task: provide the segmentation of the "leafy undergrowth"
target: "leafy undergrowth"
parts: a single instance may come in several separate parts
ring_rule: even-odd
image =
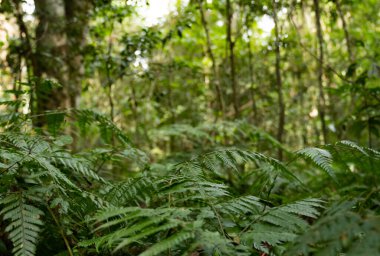
[[[188,152],[180,157],[168,156],[154,162],[149,162],[147,155],[133,146],[123,132],[105,118],[91,111],[79,111],[70,114],[76,117],[82,130],[93,123],[99,127],[105,144],[96,148],[84,149],[75,153],[67,148],[73,143],[69,136],[59,136],[35,131],[24,124],[28,118],[18,117],[12,121],[14,125],[5,124],[0,136],[0,200],[1,208],[0,255],[232,255],[339,255],[380,255],[379,179],[380,153],[373,149],[362,147],[348,140],[322,146],[305,148],[289,154],[290,162],[282,162],[248,148],[219,146],[215,143],[210,144],[210,148],[197,153]],[[210,136],[209,141],[213,140],[212,135],[202,131],[201,136]],[[175,134],[176,127],[172,127],[168,136]],[[197,131],[187,134],[189,140]]]

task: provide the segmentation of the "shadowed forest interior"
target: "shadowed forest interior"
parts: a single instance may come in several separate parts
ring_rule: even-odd
[[[271,256],[282,255],[346,255],[380,256],[380,0],[42,0],[0,0],[0,255],[32,256],[117,255],[186,255],[190,256],[243,255]]]

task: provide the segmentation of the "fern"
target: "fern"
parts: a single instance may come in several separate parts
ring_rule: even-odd
[[[118,139],[117,143],[74,155],[63,147],[73,142],[68,136],[55,137],[15,132],[0,133],[0,192],[0,214],[6,224],[5,233],[14,246],[13,251],[15,255],[34,255],[40,253],[36,245],[45,246],[50,240],[40,237],[53,231],[56,239],[64,240],[68,251],[75,245],[86,254],[108,255],[113,253],[145,256],[154,255],[254,255],[258,254],[275,255],[334,255],[341,252],[350,255],[378,255],[379,217],[366,209],[370,208],[376,211],[378,197],[376,186],[378,179],[376,167],[380,159],[380,152],[346,141],[315,148],[307,148],[296,152],[296,156],[306,160],[330,176],[322,180],[306,180],[307,185],[323,186],[325,182],[335,189],[330,180],[340,181],[338,192],[333,191],[334,200],[346,191],[353,197],[358,198],[359,203],[344,204],[329,208],[319,217],[326,201],[318,199],[293,200],[300,197],[291,193],[298,190],[301,183],[291,166],[257,152],[236,148],[222,148],[190,158],[188,153],[183,156],[187,160],[175,165],[174,158],[169,158],[171,163],[160,162],[166,172],[149,165],[147,156],[141,151],[133,147],[125,134],[105,117],[91,111],[74,111],[70,115],[76,115],[83,129],[92,124],[98,124],[106,143]],[[175,136],[201,143],[205,140],[212,145],[217,142],[206,127],[174,126],[161,128],[161,136]],[[119,182],[110,182],[101,177],[104,169],[119,168],[125,160],[140,167],[131,177]],[[236,126],[225,124],[221,130],[228,131],[230,136],[252,136],[251,131],[242,124]],[[349,179],[370,180],[370,185],[362,185],[360,194],[349,189]],[[42,224],[43,211],[48,206],[52,217],[47,216]]]
[[[294,240],[297,236],[297,234],[289,231],[283,228],[278,227],[259,224],[252,225],[252,230],[246,233],[241,237],[244,243],[252,245],[258,250],[269,254],[273,250],[272,248],[277,246],[285,242],[289,242]]]
[[[174,137],[178,137],[184,139],[193,140],[197,142],[209,142],[213,141],[209,134],[204,131],[198,127],[194,127],[190,125],[184,124],[176,124],[172,125],[166,126],[160,128],[159,130],[155,131],[150,135],[155,138],[167,137],[171,136]]]
[[[138,205],[142,202],[147,203],[155,196],[156,196],[158,191],[157,186],[160,183],[156,181],[156,177],[148,177],[140,177],[136,178],[110,185],[104,192],[106,200],[112,204],[116,206],[129,205],[133,204]]]
[[[333,167],[333,164],[343,165],[346,170],[350,171],[348,164],[352,163],[364,170],[365,169],[371,172],[374,170],[368,170],[371,168],[377,163],[379,163],[380,157],[380,152],[375,150],[360,146],[353,142],[349,141],[339,141],[338,143],[332,144],[327,145],[321,148],[307,148],[297,151],[296,155],[312,162],[316,166],[327,173],[331,177],[336,181],[336,171]]]
[[[80,243],[80,245],[85,246],[95,244],[97,248],[106,244],[111,247],[116,251],[130,244],[146,237],[148,237],[157,233],[167,231],[178,226],[181,222],[176,217],[189,215],[189,212],[178,209],[145,209],[134,207],[128,207],[126,208],[110,208],[100,213],[92,219],[98,222],[111,219],[112,218],[116,218],[99,226],[97,229],[103,229],[122,224],[127,225],[126,227],[122,227],[114,233],[109,234],[103,237]]]
[[[162,235],[166,232],[173,233],[168,237],[162,238],[144,252],[148,255],[158,255],[163,251],[177,247],[183,239],[188,240],[194,239],[193,244],[203,245],[203,249],[207,251],[210,246],[204,243],[196,238],[208,232],[207,228],[227,230],[230,228],[218,225],[232,218],[235,226],[245,223],[244,233],[240,238],[242,242],[242,254],[248,250],[247,245],[251,244],[261,251],[267,251],[261,244],[266,243],[276,247],[284,242],[293,241],[298,234],[309,225],[300,217],[317,218],[322,201],[315,199],[302,200],[291,204],[272,208],[261,203],[259,198],[247,196],[226,201],[227,194],[220,194],[213,200],[207,199],[209,195],[203,193],[204,204],[194,204],[194,199],[191,195],[186,197],[189,203],[193,202],[188,208],[168,207],[165,204],[158,208],[153,209],[136,207],[112,208],[101,212],[92,219],[97,227],[93,230],[97,232],[117,228],[112,232],[98,238],[83,242],[79,245],[86,246],[95,245],[97,249],[106,247],[115,250],[120,250],[133,243],[145,240],[157,233]],[[189,193],[187,189],[178,185],[176,189],[171,189],[171,199],[170,205],[182,205],[183,198],[176,196],[177,189],[181,188],[179,193]],[[232,239],[221,239],[225,242],[219,244],[221,251],[233,253]],[[209,185],[200,182],[197,190],[201,190]],[[181,250],[191,250],[191,246]],[[222,201],[217,204],[215,200]],[[247,221],[252,223],[247,226]],[[169,192],[164,188],[163,192]],[[158,190],[159,194],[163,193]]]
[[[190,239],[193,239],[195,236],[194,232],[190,231],[183,230],[163,240],[162,240],[149,248],[147,250],[140,254],[140,256],[147,256],[162,255],[163,252],[174,248],[184,242]]]
[[[55,165],[60,165],[64,168],[72,171],[84,177],[92,178],[93,179],[101,182],[105,182],[105,180],[99,176],[91,169],[90,164],[89,162],[82,158],[76,158],[69,154],[70,153],[62,152],[57,152],[52,156],[52,160],[55,160]]]
[[[214,174],[220,175],[221,168],[225,167],[230,168],[237,172],[240,164],[245,163],[251,163],[256,164],[263,169],[266,165],[270,167],[272,171],[278,174],[286,177],[292,179],[299,181],[297,177],[286,168],[282,163],[275,159],[256,152],[252,152],[245,150],[233,148],[229,148],[227,149],[222,149],[210,152],[199,156],[189,161],[182,163],[178,165],[178,169],[187,172],[198,173],[206,170]]]
[[[204,179],[200,178],[196,178],[180,176],[178,177],[174,177],[169,181],[167,185],[163,187],[160,194],[164,196],[174,197],[174,200],[168,202],[169,205],[179,205],[185,202],[192,202],[197,201],[204,204],[215,202],[219,198],[229,195],[226,185],[208,181]]]
[[[39,234],[41,230],[42,223],[41,218],[44,214],[41,210],[30,204],[27,202],[36,198],[31,198],[26,194],[22,192],[17,192],[0,199],[0,203],[2,206],[0,213],[3,217],[3,219],[9,222],[5,230],[13,244],[13,252],[15,256],[31,256],[35,254],[36,249],[36,245],[38,242]]]
[[[258,222],[269,224],[278,228],[285,229],[288,233],[297,234],[303,231],[308,227],[308,222],[304,219],[317,219],[320,214],[320,209],[324,207],[322,205],[323,201],[316,199],[307,199],[288,204],[283,205],[269,209],[258,219]]]
[[[247,231],[242,235],[241,240],[246,244],[252,244],[257,249],[264,252],[269,253],[273,248],[280,251],[283,249],[278,246],[284,243],[293,241],[298,235],[308,227],[308,223],[302,218],[311,218],[316,219],[319,215],[319,208],[322,208],[323,201],[316,199],[307,199],[276,207],[263,207],[260,212],[253,216],[253,220],[249,226],[245,227]]]
[[[260,251],[266,251],[262,244],[271,243],[273,247],[279,248],[285,242],[293,241],[296,236],[309,225],[303,218],[317,218],[321,207],[322,201],[315,199],[302,200],[294,203],[276,207],[269,207],[266,202],[254,196],[232,197],[227,185],[215,182],[212,178],[218,167],[233,168],[237,173],[242,163],[252,163],[265,168],[269,168],[276,173],[293,177],[286,167],[276,160],[260,154],[236,149],[227,149],[211,152],[175,166],[175,171],[164,177],[152,175],[129,179],[128,181],[113,186],[105,192],[106,197],[116,205],[125,206],[121,208],[112,208],[102,211],[91,220],[97,227],[93,231],[106,233],[97,238],[82,242],[80,245],[87,247],[93,245],[98,249],[129,250],[133,244],[141,243],[146,245],[148,241],[156,241],[150,248],[141,248],[148,255],[157,255],[166,250],[176,248],[182,252],[192,250],[192,246],[201,245],[204,251],[216,251],[232,253],[240,250],[234,248],[232,239],[221,238],[215,250],[204,244],[196,238],[204,234],[219,234],[222,238],[225,232],[231,232],[235,233],[237,228],[242,235],[234,234],[234,238],[242,240],[241,251],[242,256],[250,250],[250,244]],[[254,237],[258,240],[252,240],[252,235],[257,228],[261,226],[262,234]],[[188,246],[181,245],[182,239],[189,240]],[[128,207],[134,205],[140,207]],[[148,206],[154,208],[142,208]],[[192,223],[198,223],[195,227]]]
[[[330,150],[335,157],[338,162],[346,165],[350,164],[354,164],[356,168],[360,169],[369,173],[376,173],[377,169],[373,167],[380,162],[380,152],[376,150],[360,146],[353,142],[349,141],[341,141],[331,145],[327,145],[326,148]]]
[[[79,110],[77,109],[72,111],[72,115],[78,122],[80,128],[84,132],[88,126],[92,124],[96,124],[100,128],[100,132],[103,138],[107,142],[111,141],[113,137],[117,138],[123,145],[129,145],[131,142],[129,138],[108,118],[104,115],[91,110]]]
[[[89,178],[101,183],[105,182],[91,170],[90,164],[84,159],[75,157],[62,149],[63,141],[57,143],[57,140],[52,141],[48,136],[20,134],[14,132],[0,134],[0,179],[1,187],[0,203],[3,207],[0,214],[8,224],[4,231],[13,245],[15,255],[34,255],[36,251],[36,246],[39,239],[39,234],[43,231],[41,218],[43,214],[38,205],[48,203],[52,209],[56,208],[61,215],[70,214],[71,220],[66,219],[66,223],[71,222],[85,210],[91,209],[96,210],[107,205],[89,191],[83,191],[79,182]],[[53,225],[59,225],[59,220],[55,220]]]
[[[364,218],[348,209],[353,204],[348,204],[344,201],[345,206],[337,205],[328,210],[325,215],[321,218],[309,229],[302,235],[297,238],[293,246],[287,254],[292,255],[296,254],[299,255],[335,255],[341,253],[345,253],[345,255],[376,255],[380,254],[380,239],[379,235],[380,229],[380,218],[377,216],[368,216]]]
[[[337,180],[334,169],[332,167],[333,160],[332,156],[330,152],[324,149],[318,148],[306,148],[296,152],[296,154],[300,157],[302,157],[310,161],[319,168],[324,171],[332,178],[336,181],[338,181]]]
[[[238,239],[232,240],[228,239],[224,236],[218,232],[211,231],[207,230],[203,230],[196,233],[197,237],[196,241],[192,244],[188,251],[192,252],[193,250],[197,253],[207,255],[228,255],[247,256],[253,254],[253,250],[249,247],[239,243]],[[193,249],[197,248],[197,250]]]
[[[222,145],[221,137],[236,143],[247,141],[247,139],[251,141],[264,142],[267,146],[268,144],[272,147],[280,147],[287,151],[289,151],[269,134],[252,125],[252,124],[244,120],[233,121],[227,121],[221,121],[210,123],[203,123],[200,125],[195,126],[188,124],[180,124],[166,125],[156,130],[154,130],[149,134],[152,139],[156,141],[161,141],[170,137],[175,137],[187,143],[191,143],[205,147],[207,145]]]
[[[219,204],[215,205],[216,209],[221,212],[232,217],[236,217],[243,216],[247,215],[248,213],[259,214],[264,209],[264,205],[260,202],[260,198],[259,198],[252,196],[241,196],[243,197],[233,198],[229,200],[225,200]]]

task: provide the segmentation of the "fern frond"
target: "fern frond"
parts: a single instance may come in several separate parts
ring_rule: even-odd
[[[178,165],[179,169],[181,170],[196,172],[200,170],[204,169],[213,173],[219,174],[222,167],[233,168],[236,172],[239,168],[239,164],[250,162],[262,167],[265,165],[269,165],[272,169],[272,171],[288,178],[294,179],[300,182],[298,178],[285,167],[282,163],[275,159],[256,152],[252,152],[245,150],[233,148],[227,148],[214,151],[201,155],[191,160],[184,163]]]
[[[105,199],[115,206],[123,206],[127,205],[131,206],[131,204],[139,205],[140,202],[148,203],[153,197],[157,196],[158,187],[162,183],[156,177],[150,176],[145,176],[129,179],[127,181],[114,184],[109,186],[108,190],[105,194]]]
[[[319,199],[315,199],[311,198],[313,199],[306,199],[282,206],[280,207],[282,211],[295,214],[302,216],[303,216],[316,219],[320,214],[320,213],[317,208],[324,208],[323,203],[326,203],[325,202]]]
[[[360,166],[364,169],[368,169],[375,164],[380,162],[380,152],[374,149],[369,148],[357,145],[357,144],[351,141],[344,140],[338,142],[333,145],[329,145],[326,147],[334,149],[334,152],[339,160],[348,163],[354,163],[359,166]]]
[[[145,238],[160,232],[169,231],[169,230],[179,226],[180,222],[173,220],[172,220],[158,226],[152,226],[143,230],[137,234],[133,236],[126,238],[120,238],[119,236],[118,240],[121,240],[121,242],[117,244],[117,245],[113,251],[117,251],[130,244],[136,242],[138,242],[140,239]]]
[[[272,226],[258,223],[252,226],[252,230],[244,234],[241,238],[244,243],[248,245],[252,245],[258,250],[269,254],[271,250],[271,247],[275,247],[286,242],[293,241],[297,236],[297,234],[280,227]]]
[[[188,138],[192,140],[205,142],[206,141],[210,142],[213,140],[212,139],[209,134],[202,130],[202,127],[196,127],[186,124],[172,124],[174,125],[169,125],[162,127],[158,130],[153,132],[152,137],[159,138],[171,136],[175,137],[184,138]]]
[[[380,255],[380,236],[378,235],[380,231],[380,218],[377,216],[371,216],[364,218],[355,213],[348,211],[334,211],[333,215],[328,214],[320,219],[308,230],[302,235],[297,238],[294,244],[289,250],[287,255],[292,255],[296,254],[309,255],[313,252],[313,255],[336,255],[344,252],[347,255]]]
[[[285,229],[291,232],[299,233],[299,232],[304,230],[308,227],[308,223],[302,218],[308,218],[317,219],[320,214],[320,209],[324,208],[322,204],[324,201],[317,199],[307,199],[299,201],[292,203],[283,205],[269,209],[267,211],[259,220]]]
[[[182,202],[191,201],[195,201],[199,200],[205,203],[209,203],[214,202],[219,198],[230,195],[227,190],[227,186],[223,184],[211,182],[206,180],[202,178],[198,178],[178,176],[171,179],[167,183],[160,191],[160,194],[164,196],[167,195],[177,197],[176,200],[172,200],[172,202],[167,202],[170,204],[174,204]]]
[[[340,141],[335,144],[337,146],[342,146],[348,148],[350,148],[357,151],[366,156],[368,156],[367,149],[358,145],[354,142],[346,140],[342,140],[344,141]]]
[[[204,230],[196,232],[196,238],[191,248],[196,249],[202,249],[199,251],[205,255],[228,255],[245,256],[252,255],[252,252],[249,247],[242,244],[236,245],[233,241],[228,239],[218,232],[215,232],[207,230]]]
[[[13,252],[15,256],[31,256],[35,255],[36,249],[36,245],[38,242],[39,234],[41,230],[40,226],[43,225],[41,218],[44,214],[43,212],[34,206],[27,203],[27,198],[22,192],[10,194],[0,200],[0,204],[3,206],[0,212],[4,220],[9,222],[5,230],[8,234],[9,238],[12,242],[14,247]]]
[[[72,114],[77,120],[81,129],[85,130],[88,125],[92,124],[96,124],[99,128],[102,136],[106,141],[110,141],[110,138],[114,136],[124,145],[129,145],[131,142],[129,138],[108,118],[104,115],[88,109],[84,110],[79,110],[77,109],[72,112]]]
[[[296,152],[296,155],[305,159],[306,160],[310,161],[316,166],[328,174],[333,180],[337,182],[337,178],[336,177],[335,172],[332,166],[333,160],[332,156],[330,152],[324,149],[318,148],[314,148],[308,147],[310,148],[305,148]]]
[[[33,157],[33,158],[43,169],[46,174],[50,176],[53,180],[59,184],[68,186],[75,189],[79,189],[68,177],[57,168],[48,161],[45,157],[37,156],[38,157]]]
[[[28,165],[29,173],[34,174],[38,172],[42,172],[49,176],[57,183],[77,189],[77,186],[62,172],[58,168],[52,164],[51,158],[54,154],[52,148],[46,140],[41,136],[26,136],[22,134],[12,133],[4,133],[0,135],[0,139],[7,147],[2,149],[5,158],[8,158],[8,171],[18,171],[23,165]]]
[[[103,182],[105,182],[105,180],[96,174],[90,167],[90,163],[86,161],[82,158],[77,158],[68,153],[62,152],[58,152],[52,155],[52,160],[54,160],[57,165],[59,164],[65,168],[74,172],[73,174],[78,174],[86,178],[91,178],[98,181]]]
[[[142,256],[148,256],[161,255],[161,253],[170,249],[172,249],[179,245],[185,241],[194,238],[194,233],[189,231],[183,230],[167,238],[162,240],[158,243],[155,244],[139,255]]]
[[[316,199],[306,199],[292,203],[271,208],[267,206],[262,208],[259,213],[258,211],[252,216],[253,220],[249,225],[249,229],[240,236],[243,242],[248,245],[253,245],[256,249],[269,254],[272,248],[277,248],[278,250],[282,250],[280,245],[292,241],[309,226],[307,221],[302,218],[316,218],[320,215],[318,209],[323,207],[322,205],[323,201]]]
[[[94,244],[98,248],[107,244],[110,247],[116,251],[130,244],[151,236],[157,233],[163,232],[179,226],[181,223],[180,218],[187,216],[190,212],[186,210],[177,208],[171,208],[153,209],[134,207],[127,207],[123,208],[111,208],[103,211],[96,215],[92,220],[98,223],[108,220],[108,221],[100,225],[96,230],[106,230],[112,227],[121,227],[114,232],[97,239],[93,239],[79,244],[82,246],[88,246]]]
[[[264,209],[264,205],[260,202],[260,198],[259,198],[252,196],[241,196],[243,197],[234,198],[229,200],[225,200],[221,203],[215,205],[215,208],[219,211],[225,214],[227,214],[233,217],[242,216],[244,216],[248,214],[248,213],[253,214],[258,214]]]

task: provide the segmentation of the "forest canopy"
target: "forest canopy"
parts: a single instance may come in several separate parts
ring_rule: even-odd
[[[169,255],[248,255],[268,256],[291,255],[380,255],[380,1],[374,0],[46,0],[0,0],[0,255],[32,256],[37,255]]]

